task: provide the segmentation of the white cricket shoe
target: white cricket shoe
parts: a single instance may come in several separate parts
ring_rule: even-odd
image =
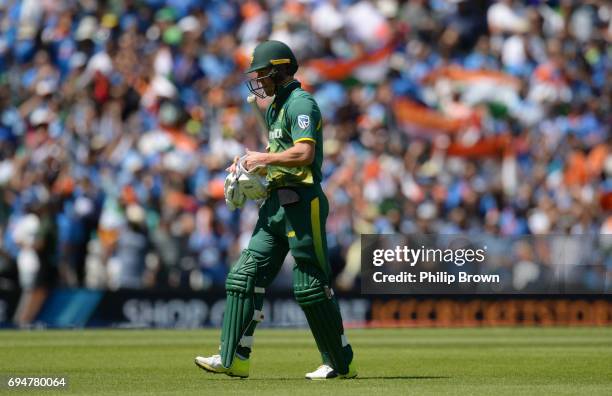
[[[222,373],[234,377],[246,378],[249,376],[250,360],[248,359],[241,359],[236,356],[233,360],[233,362],[230,368],[225,368],[222,363],[221,355],[214,355],[209,357],[205,357],[197,356],[195,359],[195,364],[199,367],[209,372],[216,373]]]
[[[226,371],[222,364],[221,355],[213,355],[209,357],[196,356],[195,360],[195,364],[201,368],[207,371],[215,373],[223,373]]]
[[[328,365],[322,364],[324,365],[319,366],[315,371],[308,373],[305,376],[306,379],[315,380],[323,380],[335,378],[338,376],[337,372],[333,368]]]

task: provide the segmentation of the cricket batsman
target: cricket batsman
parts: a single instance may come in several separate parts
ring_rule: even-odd
[[[255,327],[264,317],[262,310],[264,293],[278,273],[288,252],[294,256],[293,283],[294,295],[304,313],[322,357],[322,364],[314,371],[306,374],[306,379],[356,378],[357,372],[353,363],[353,351],[345,335],[339,307],[330,284],[331,276],[326,239],[326,220],[329,209],[328,201],[321,187],[323,153],[322,116],[316,102],[294,77],[299,65],[290,47],[279,41],[265,41],[255,48],[248,73],[256,73],[256,77],[247,82],[250,92],[261,98],[274,96],[274,100],[266,111],[265,118],[268,129],[269,149],[267,153],[250,151],[241,159],[235,159],[226,182],[226,202],[231,206],[241,207],[245,198],[264,200],[259,210],[259,217],[248,246],[231,269],[226,280],[226,304],[221,335],[220,354],[209,357],[195,357],[196,366],[210,372],[245,378],[249,376],[250,356],[253,345]],[[258,182],[262,170],[266,170],[265,183]],[[228,183],[232,192],[228,198]]]

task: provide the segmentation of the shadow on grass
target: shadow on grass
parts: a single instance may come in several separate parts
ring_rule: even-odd
[[[373,379],[378,380],[419,380],[440,379],[447,379],[452,378],[447,376],[360,376],[355,379],[358,380],[369,380]]]
[[[447,379],[452,378],[447,376],[360,376],[351,380],[338,380],[344,382],[348,382],[364,380],[424,380]],[[285,381],[320,382],[329,382],[327,381],[307,381],[303,378],[290,377],[258,378],[238,379],[240,378],[221,378],[217,377],[215,378],[210,378],[210,380],[233,381],[241,382],[260,381]],[[337,380],[332,382],[338,382]]]

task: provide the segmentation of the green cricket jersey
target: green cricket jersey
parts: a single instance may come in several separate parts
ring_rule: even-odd
[[[284,186],[300,186],[318,184],[323,179],[321,171],[323,156],[322,120],[320,109],[311,94],[302,89],[298,81],[294,80],[281,87],[273,102],[268,108],[266,114],[266,121],[269,128],[269,138],[270,152],[275,153],[284,151],[301,141],[311,141],[315,143],[315,156],[312,164],[308,166],[296,167],[268,166],[267,177],[271,189]]]

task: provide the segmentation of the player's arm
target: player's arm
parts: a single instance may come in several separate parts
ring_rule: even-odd
[[[276,153],[266,153],[265,165],[270,165],[288,167],[295,167],[308,166],[313,162],[315,154],[315,143],[312,141],[301,141],[294,144],[294,146],[282,152]]]

